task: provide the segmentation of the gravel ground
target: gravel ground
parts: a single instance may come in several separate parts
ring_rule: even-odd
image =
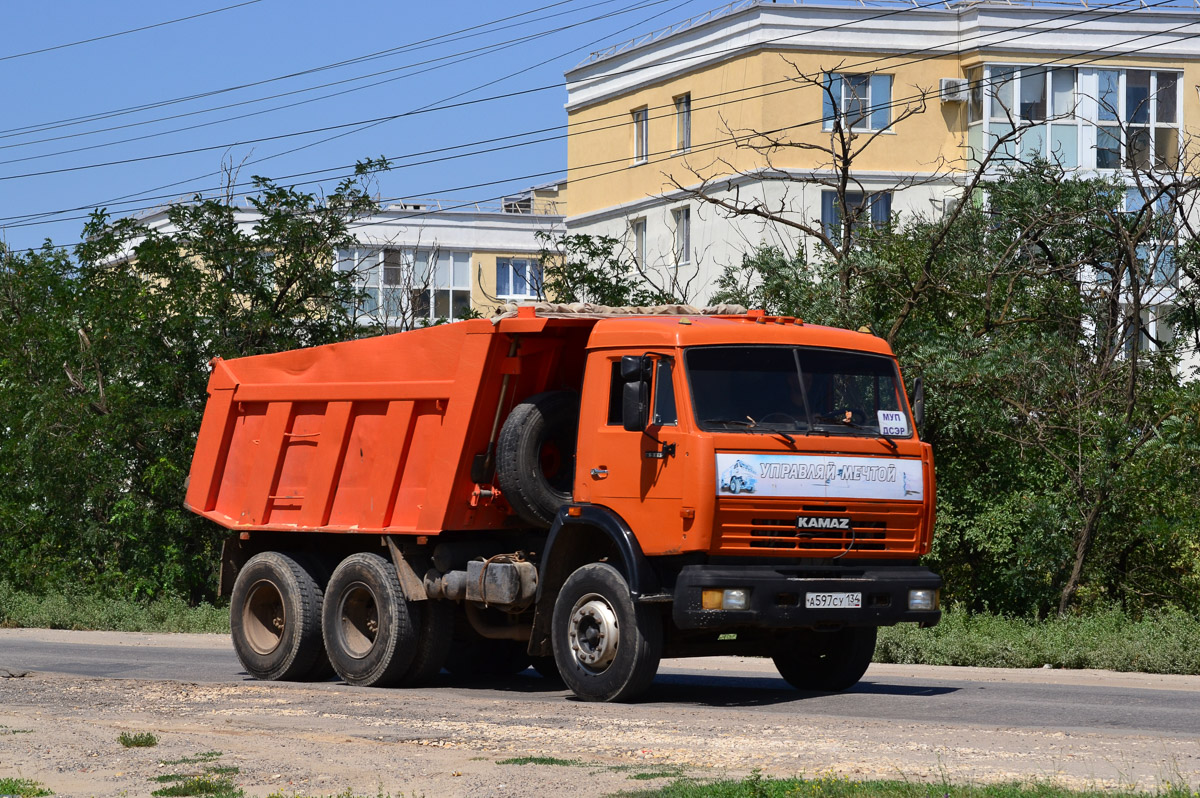
[[[809,714],[800,703],[783,705],[764,689],[762,700],[675,704],[666,701],[628,705],[583,704],[529,674],[485,686],[449,682],[419,690],[359,690],[339,684],[213,683],[78,677],[0,669],[0,775],[34,779],[61,796],[139,796],[164,786],[150,779],[169,773],[199,773],[207,766],[236,766],[234,781],[250,795],[331,795],[350,789],[359,794],[446,796],[593,796],[664,783],[675,774],[701,778],[740,777],[756,769],[770,776],[837,774],[849,777],[985,782],[1046,777],[1075,787],[1158,787],[1166,783],[1200,784],[1200,740],[1194,735],[1166,736],[988,727],[986,717],[971,725]],[[1010,671],[873,666],[868,679],[943,673],[984,686],[1014,679],[1106,689],[1133,686],[1192,692],[1200,701],[1200,679],[1092,672]],[[122,731],[155,733],[161,742],[154,748],[124,749],[116,740]],[[769,661],[694,661],[717,670],[735,664],[740,671],[770,673]],[[504,759],[526,756],[557,757],[574,765],[499,764]],[[220,752],[211,763],[162,764],[211,751]]]

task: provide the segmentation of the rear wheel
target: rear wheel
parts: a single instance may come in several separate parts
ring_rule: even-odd
[[[387,686],[399,683],[416,659],[421,616],[418,602],[407,601],[392,564],[379,555],[367,553],[349,555],[335,570],[326,591],[323,616],[323,630],[327,654],[336,673],[349,684],[360,686]]]
[[[239,572],[232,591],[230,607],[231,635],[236,654],[248,673],[262,680],[298,680],[320,670],[324,655],[321,633],[322,590],[310,572],[293,556],[278,552],[263,552],[250,558]]]
[[[662,619],[656,610],[634,604],[627,582],[615,568],[603,563],[592,563],[579,568],[567,579],[555,601],[552,619],[552,645],[559,672],[566,685],[581,699],[593,701],[628,701],[643,693],[650,685],[656,673],[662,653],[663,640]]]
[[[773,654],[773,660],[781,676],[794,687],[804,690],[839,692],[850,688],[860,680],[871,663],[876,645],[877,629],[873,627],[849,627],[833,632],[820,632],[809,630],[798,630],[789,635]]]

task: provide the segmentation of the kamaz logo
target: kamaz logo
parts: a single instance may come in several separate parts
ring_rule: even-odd
[[[846,517],[837,518],[824,516],[820,517],[808,516],[801,516],[797,518],[796,525],[797,529],[834,529],[847,530],[851,528],[850,518]]]

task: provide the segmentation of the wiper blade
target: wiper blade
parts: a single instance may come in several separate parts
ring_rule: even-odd
[[[735,426],[740,427],[751,433],[777,435],[783,438],[790,444],[795,445],[795,438],[786,432],[761,425],[752,418],[747,416],[746,420],[740,419],[703,419],[702,424],[723,424],[727,426]]]

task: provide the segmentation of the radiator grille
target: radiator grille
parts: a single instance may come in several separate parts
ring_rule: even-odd
[[[718,504],[712,553],[808,557],[832,557],[846,551],[861,557],[909,557],[918,555],[923,506],[915,502],[841,502],[837,505],[800,504],[792,500],[722,497]],[[797,528],[797,519],[802,516],[808,518],[850,518],[849,529]]]

